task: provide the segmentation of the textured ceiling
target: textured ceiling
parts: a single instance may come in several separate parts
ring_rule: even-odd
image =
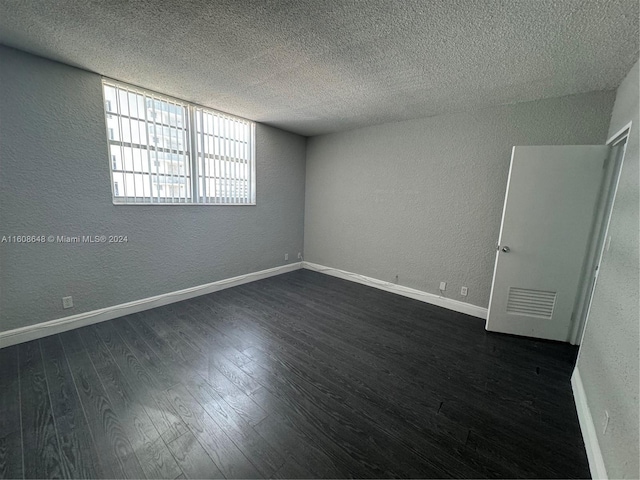
[[[195,0],[0,0],[0,43],[241,116],[309,136],[368,125],[495,105],[616,87],[639,56],[639,1],[635,0],[304,0],[293,1]]]

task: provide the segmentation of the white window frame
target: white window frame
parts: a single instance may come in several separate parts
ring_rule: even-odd
[[[236,116],[231,115],[163,94],[103,77],[102,82],[102,89],[112,200],[114,205],[210,205],[214,206],[229,205],[256,205],[256,131],[255,122]],[[149,189],[150,195],[115,195],[124,191],[119,187],[116,193],[114,175],[112,147],[119,148],[121,152],[128,148],[133,156],[134,144],[123,141],[120,132],[118,141],[112,138],[113,127],[109,128],[109,120],[115,118],[119,123],[122,117],[129,116],[120,113],[120,102],[116,101],[117,112],[107,110],[108,100],[105,94],[105,85],[143,96],[145,105],[147,99],[164,102],[185,108],[184,128],[185,142],[182,149],[176,149],[179,155],[184,156],[185,173],[160,173],[156,170],[155,176],[183,178],[188,182],[190,195],[182,197],[160,195],[158,186],[158,195],[153,197],[153,188]],[[147,119],[145,113],[145,135],[147,156],[151,158],[150,152],[159,152],[161,148],[152,142],[147,122],[154,122],[157,117]],[[154,172],[138,171],[132,168],[131,172],[118,172],[126,183],[126,175],[134,175],[145,174],[152,178]],[[207,170],[216,171],[215,165],[225,167],[225,175],[219,174],[211,176]],[[207,193],[207,186],[214,191],[218,185],[224,185],[220,192],[212,196]],[[204,116],[211,117],[211,131],[205,131]],[[236,127],[244,131],[244,138],[248,132],[248,138],[242,141],[239,135],[234,136]],[[123,171],[124,154],[119,157]],[[233,151],[241,149],[242,143],[242,157]],[[209,143],[206,147],[204,143],[206,137]],[[218,119],[215,128],[213,118]],[[224,125],[224,132],[220,132]],[[129,139],[133,139],[132,132]],[[226,145],[223,152],[222,145]],[[239,192],[246,192],[243,196]]]

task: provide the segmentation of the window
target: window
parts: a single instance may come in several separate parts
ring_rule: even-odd
[[[252,122],[176,99],[105,79],[102,84],[105,101],[105,114],[109,147],[113,201],[117,204],[190,204],[237,205],[255,204],[255,126]]]

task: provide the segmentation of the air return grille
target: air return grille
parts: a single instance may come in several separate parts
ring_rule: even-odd
[[[531,316],[540,318],[551,319],[556,301],[556,292],[551,292],[510,287],[509,292],[507,306],[507,313]]]

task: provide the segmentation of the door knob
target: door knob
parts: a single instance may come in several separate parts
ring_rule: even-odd
[[[502,249],[503,252],[508,253],[510,250],[511,249],[507,246],[503,246]]]

